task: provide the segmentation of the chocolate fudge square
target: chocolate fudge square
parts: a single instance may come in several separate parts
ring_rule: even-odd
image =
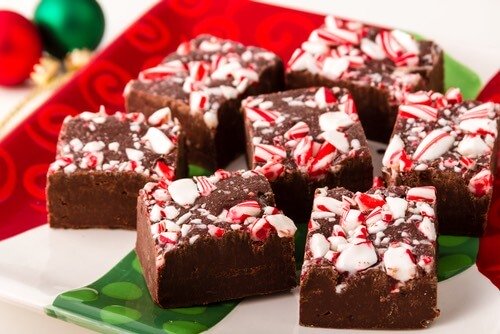
[[[113,228],[136,229],[136,207],[138,192],[146,183],[161,179],[169,180],[185,176],[187,172],[187,164],[185,158],[183,134],[177,120],[170,120],[170,111],[166,107],[154,113],[146,120],[142,113],[125,114],[120,112],[108,116],[103,109],[97,113],[85,112],[73,117],[67,117],[64,121],[58,140],[56,160],[49,167],[46,192],[48,213],[48,221],[51,227],[64,228]]]
[[[322,85],[344,87],[350,89],[356,103],[361,121],[368,139],[384,142],[388,142],[396,118],[398,106],[401,102],[405,93],[421,90],[444,91],[443,51],[431,41],[416,41],[411,35],[399,30],[387,29],[331,16],[327,16],[323,25],[311,33],[309,37],[293,54],[287,65],[286,74],[286,85],[290,88],[296,88]]]
[[[272,191],[265,177],[252,171],[230,173],[219,169],[215,174],[209,177],[202,176],[191,179],[182,179],[172,182],[148,183],[140,192],[138,203],[138,231],[136,249],[152,299],[162,307],[182,307],[207,304],[251,296],[291,290],[296,284],[294,256],[294,234],[296,230],[294,223],[276,208]]]
[[[353,193],[343,188],[322,188],[317,190],[308,230],[305,255],[300,282],[300,324],[304,326],[358,329],[407,329],[428,327],[439,314],[436,304],[437,295],[436,258],[436,226],[435,207],[436,195],[434,187],[421,187],[411,188],[399,186],[386,188],[374,188],[365,193]]]
[[[476,236],[482,235],[487,221],[487,215],[493,189],[493,179],[496,168],[499,141],[498,137],[500,106],[492,102],[464,101],[458,89],[450,89],[444,96],[439,93],[423,91],[408,95],[404,104],[400,105],[393,135],[383,159],[383,174],[389,184],[413,186],[428,185],[434,186],[440,195],[437,202],[440,234]]]
[[[321,87],[293,90],[248,98],[242,102],[242,111],[245,116],[245,124],[247,140],[247,158],[249,167],[262,173],[270,180],[278,206],[297,223],[306,223],[310,215],[315,188],[327,186],[331,187],[342,186],[354,191],[364,191],[370,189],[372,182],[372,162],[364,133],[358,117],[354,103],[346,89]]]
[[[284,71],[282,62],[275,54],[261,48],[243,45],[237,42],[222,39],[208,35],[201,35],[180,45],[177,51],[166,57],[158,66],[142,71],[136,80],[132,80],[125,89],[126,108],[128,112],[142,112],[148,115],[154,110],[167,106],[171,108],[173,115],[179,119],[186,134],[189,162],[211,170],[226,165],[244,151],[244,142],[243,121],[238,111],[241,99],[247,96],[281,90],[284,84]]]

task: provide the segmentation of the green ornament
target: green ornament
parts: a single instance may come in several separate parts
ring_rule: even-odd
[[[94,50],[100,42],[104,33],[105,21],[102,9],[95,0],[42,0],[36,8],[34,20],[40,29],[45,50],[51,54],[59,58],[63,58],[67,53],[75,49],[85,49]]]

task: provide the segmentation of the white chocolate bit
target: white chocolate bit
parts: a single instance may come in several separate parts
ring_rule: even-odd
[[[408,206],[408,202],[404,199],[397,197],[387,197],[386,200],[388,206],[390,211],[391,211],[393,217],[391,218],[396,219],[405,217],[405,216]]]
[[[175,146],[165,133],[159,129],[155,127],[150,127],[147,132],[145,136],[142,137],[142,139],[148,141],[151,148],[156,154],[166,154],[170,153]]]
[[[102,150],[105,146],[104,142],[100,141],[91,141],[84,145],[82,149],[85,152],[98,152]]]
[[[415,277],[416,273],[416,265],[413,261],[411,251],[402,244],[398,246],[390,246],[384,254],[383,258],[386,271],[388,275],[401,282],[405,282]]]
[[[373,244],[369,241],[358,244],[351,244],[346,248],[342,250],[335,263],[336,269],[340,272],[347,272],[352,274],[358,271],[363,270],[373,265],[377,262],[378,258]]]
[[[180,179],[173,182],[168,186],[168,190],[174,201],[178,204],[182,206],[187,205],[192,205],[199,196],[200,195],[198,191],[196,183],[192,179],[186,178],[184,179]]]
[[[266,220],[275,228],[277,232],[279,237],[293,237],[297,229],[295,225],[291,219],[286,216],[282,214],[276,214],[274,215],[270,215],[266,217]]]
[[[330,247],[330,244],[323,234],[317,233],[313,234],[309,240],[309,247],[313,258],[322,258],[326,254]]]
[[[72,151],[76,152],[80,151],[83,147],[83,144],[80,139],[76,138],[74,138],[69,142],[70,148],[71,146]]]
[[[117,142],[112,142],[108,144],[108,149],[111,151],[117,152],[120,146],[121,145]]]

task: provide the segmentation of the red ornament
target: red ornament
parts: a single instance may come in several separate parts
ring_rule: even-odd
[[[38,31],[34,24],[22,16],[12,11],[0,10],[0,85],[11,86],[19,84],[25,81],[29,77],[34,65],[37,64],[42,53],[42,45],[40,36]]]

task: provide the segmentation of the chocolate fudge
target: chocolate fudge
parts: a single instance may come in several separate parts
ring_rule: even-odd
[[[46,191],[48,214],[48,221],[51,227],[66,228],[113,228],[136,229],[136,207],[138,192],[146,183],[161,179],[171,180],[175,178],[184,177],[187,173],[187,166],[184,149],[184,140],[180,126],[176,120],[171,120],[169,108],[164,108],[153,113],[147,120],[143,114],[137,113],[126,114],[118,112],[110,116],[102,109],[97,113],[85,112],[73,117],[69,116],[64,120],[58,141],[56,160],[49,166]]]
[[[351,91],[359,111],[359,116],[368,139],[384,142],[388,141],[396,118],[398,105],[402,102],[405,93],[421,90],[443,91],[444,84],[443,63],[443,51],[431,41],[417,41],[410,35],[402,31],[383,28],[331,16],[327,16],[322,26],[312,32],[307,40],[293,54],[287,65],[286,76],[286,85],[290,88],[296,88],[321,85],[345,87]]]
[[[237,42],[222,39],[208,35],[201,35],[180,45],[178,49],[163,60],[158,66],[142,71],[136,80],[132,80],[125,89],[126,108],[128,112],[142,112],[147,115],[159,108],[167,106],[171,108],[174,116],[178,118],[186,133],[188,150],[189,162],[211,170],[226,165],[244,151],[244,142],[243,121],[239,112],[240,101],[244,97],[283,89],[284,71],[282,62],[275,54],[261,48],[251,46],[247,47]]]
[[[435,187],[440,195],[437,202],[440,225],[439,232],[443,234],[477,236],[482,234],[486,224],[488,210],[491,198],[498,151],[498,134],[500,114],[500,105],[491,102],[463,101],[460,91],[452,88],[444,95],[430,91],[408,94],[404,104],[399,105],[399,112],[392,137],[383,159],[383,174],[389,184],[413,186],[430,185]]]
[[[331,187],[342,186],[354,191],[364,191],[369,189],[372,183],[372,163],[365,136],[357,115],[356,108],[350,94],[345,89],[320,87],[294,90],[247,98],[242,103],[242,110],[244,114],[247,140],[247,158],[249,167],[262,173],[270,180],[278,206],[297,223],[305,223],[309,219],[315,188],[327,186]]]
[[[149,183],[141,190],[138,200],[138,230],[136,250],[145,275],[145,279],[153,300],[162,307],[181,307],[200,305],[251,296],[291,290],[296,284],[294,256],[294,235],[296,228],[293,222],[276,208],[272,191],[266,178],[253,171],[230,173],[219,169],[215,174],[209,177],[202,176],[170,182]]]
[[[308,230],[305,255],[300,282],[300,324],[305,326],[359,329],[406,329],[427,327],[440,313],[436,307],[437,293],[436,260],[436,228],[435,207],[436,195],[434,187],[392,187],[386,188],[374,188],[365,193],[353,193],[343,188],[322,188],[317,190]]]

